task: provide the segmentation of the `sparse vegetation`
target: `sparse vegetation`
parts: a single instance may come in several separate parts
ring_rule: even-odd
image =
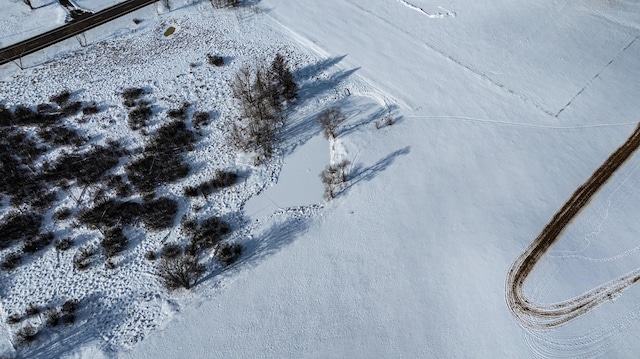
[[[193,197],[201,195],[206,197],[213,192],[223,188],[228,187],[234,185],[237,181],[237,174],[231,172],[220,170],[216,170],[214,177],[210,180],[202,183],[196,186],[189,186],[185,187],[184,192],[185,196],[189,197]]]
[[[174,258],[161,258],[158,264],[157,274],[162,280],[166,288],[171,291],[180,288],[190,289],[204,273],[206,268],[203,264],[199,263],[196,257],[188,255],[182,255]]]
[[[339,163],[335,165],[329,165],[321,172],[320,176],[323,183],[325,187],[325,191],[324,195],[325,199],[330,200],[336,197],[337,191],[347,180],[346,167],[351,163],[347,160],[344,160]]]
[[[78,300],[72,299],[68,299],[70,300],[65,301],[61,307],[60,311],[61,317],[62,322],[69,324],[73,324],[75,321],[78,309],[79,309],[79,304]]]
[[[255,153],[257,163],[272,156],[277,133],[283,124],[285,115],[284,110],[289,103],[297,97],[297,85],[294,80],[286,59],[279,54],[268,68],[261,63],[253,68],[245,66],[239,70],[232,85],[232,92],[235,99],[240,102],[242,120],[233,126],[230,142],[240,150]]]
[[[31,254],[41,250],[48,246],[55,239],[55,235],[51,232],[46,232],[41,234],[36,237],[31,237],[25,240],[22,250],[24,253]]]

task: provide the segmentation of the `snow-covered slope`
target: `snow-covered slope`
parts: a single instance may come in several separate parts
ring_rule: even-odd
[[[332,160],[351,160],[349,180],[346,190],[311,217],[290,209],[259,217],[248,233],[257,251],[220,276],[204,282],[196,291],[196,301],[150,334],[132,349],[118,353],[122,358],[291,357],[501,357],[634,357],[640,348],[635,338],[640,331],[640,287],[634,286],[583,316],[560,327],[541,331],[519,326],[505,303],[505,277],[512,263],[572,193],[634,129],[640,117],[640,39],[640,5],[632,0],[516,3],[511,1],[341,0],[264,0],[258,5],[265,11],[242,18],[240,29],[248,23],[256,42],[278,40],[331,65],[318,78],[299,77],[308,81],[330,79],[336,95],[315,103],[306,103],[301,113],[309,116],[338,103],[350,117],[333,146]],[[550,303],[568,299],[636,268],[640,256],[635,216],[640,210],[637,173],[640,159],[636,154],[590,203],[538,266],[525,285],[526,294],[535,302]],[[396,119],[393,125],[377,129],[374,122],[388,113]],[[100,345],[88,343],[74,354],[79,357]],[[158,309],[167,316],[175,315],[171,306]],[[309,129],[303,143],[319,130]]]

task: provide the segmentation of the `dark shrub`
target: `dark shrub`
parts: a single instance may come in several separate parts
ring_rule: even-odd
[[[200,127],[208,125],[209,121],[210,121],[210,117],[209,113],[201,111],[196,111],[193,115],[192,119],[194,127],[197,129],[202,128]]]
[[[22,260],[22,256],[17,252],[13,252],[6,255],[0,264],[0,269],[4,270],[5,271],[10,271],[14,269],[20,264]]]
[[[74,268],[77,270],[84,270],[88,269],[92,261],[92,257],[96,254],[96,250],[95,246],[91,245],[86,245],[88,246],[81,247],[76,253],[74,257]]]
[[[191,150],[195,141],[195,135],[189,130],[182,121],[173,121],[161,127],[152,138],[143,155],[143,157],[130,163],[126,167],[126,171],[129,179],[138,191],[145,193],[153,192],[160,185],[174,182],[179,179],[186,177],[189,171],[189,165],[184,162],[181,152]]]
[[[0,250],[8,247],[17,241],[25,241],[36,236],[39,232],[40,226],[43,219],[41,215],[30,212],[24,213],[16,212],[12,212],[5,217],[0,225]]]
[[[224,65],[224,59],[222,56],[207,54],[208,62],[210,65],[219,67]]]
[[[0,126],[11,126],[13,122],[13,113],[8,109],[7,109],[5,105],[0,105]]]
[[[227,234],[231,232],[230,226],[220,218],[214,216],[202,221],[199,225],[192,238],[192,243],[202,248],[210,248],[214,246]]]
[[[151,230],[159,230],[173,227],[174,218],[178,210],[178,205],[177,201],[166,197],[162,197],[157,199],[144,203],[143,208],[142,221],[147,228]]]
[[[52,216],[53,219],[59,221],[65,220],[70,218],[72,214],[72,209],[68,207],[64,207],[57,209]]]
[[[51,208],[51,207],[57,199],[57,195],[56,191],[43,192],[39,192],[33,199],[29,201],[31,208],[35,210],[42,211]]]
[[[38,328],[31,324],[26,324],[17,331],[15,340],[18,345],[24,345],[32,342],[37,339],[39,332]]]
[[[119,163],[120,157],[125,155],[125,151],[120,146],[119,142],[113,142],[104,146],[96,146],[90,151],[83,153],[73,153],[61,155],[54,164],[49,167],[41,177],[49,182],[59,182],[63,180],[77,180],[79,185],[88,185],[96,182],[109,170],[115,167]]]
[[[79,301],[72,299],[65,301],[62,306],[60,312],[62,321],[67,324],[73,324],[75,321],[76,315],[79,308]]]
[[[49,101],[57,104],[62,107],[63,105],[67,103],[70,98],[71,92],[67,89],[65,89],[58,94],[54,95],[49,98]]]
[[[235,262],[237,258],[241,255],[242,251],[242,245],[239,244],[221,243],[215,247],[214,255],[223,265],[227,266]]]
[[[190,289],[204,273],[205,269],[204,265],[198,262],[196,258],[191,256],[182,256],[177,258],[167,259],[164,258],[159,261],[157,272],[158,276],[160,276],[164,283],[166,288],[171,291],[180,288]]]
[[[88,104],[82,109],[83,115],[91,115],[99,113],[99,109],[97,103],[95,102],[91,102]]]
[[[54,106],[48,103],[43,103],[38,105],[36,110],[38,114],[42,115],[53,114],[59,112],[57,108]]]
[[[128,88],[123,91],[122,96],[123,100],[127,101],[134,101],[136,100],[145,93],[144,89],[140,88]]]
[[[34,316],[40,314],[41,310],[40,306],[34,303],[30,303],[27,307],[25,311],[25,314],[28,316]]]
[[[138,130],[145,127],[153,112],[149,106],[145,104],[139,104],[136,108],[130,111],[128,117],[128,123],[129,127],[133,130]]]
[[[55,239],[55,235],[51,232],[47,232],[39,235],[39,236],[25,240],[23,248],[23,252],[30,254],[34,253],[43,249],[51,243]]]
[[[230,172],[220,170],[216,170],[214,177],[210,180],[202,183],[196,186],[188,186],[184,188],[184,195],[188,197],[193,197],[201,195],[206,197],[213,192],[223,188],[228,187],[236,183],[237,179],[237,174]]]
[[[161,257],[167,259],[171,259],[176,258],[182,254],[182,248],[179,244],[173,243],[169,243],[164,245],[161,251]]]
[[[186,119],[186,111],[190,105],[188,102],[184,102],[180,108],[176,109],[170,109],[167,113],[168,117],[174,120],[183,121]]]
[[[109,199],[92,208],[81,211],[78,218],[82,223],[91,227],[96,228],[122,226],[132,224],[141,216],[143,208],[140,203],[129,201],[121,201],[114,199]]]
[[[76,114],[80,111],[82,107],[82,103],[78,101],[77,101],[65,104],[61,111],[64,116],[71,116]]]
[[[52,127],[38,131],[38,136],[46,143],[50,145],[67,146],[75,146],[77,147],[83,145],[86,141],[86,139],[78,134],[76,130],[70,129],[64,126],[52,126]]]
[[[123,234],[122,229],[118,227],[119,228],[112,228],[105,231],[104,236],[101,242],[102,248],[103,246],[104,253],[107,258],[110,258],[126,250],[128,242],[128,238]]]
[[[145,253],[144,258],[149,261],[153,261],[155,260],[157,256],[155,252],[151,250],[150,250]]]
[[[66,237],[57,241],[55,244],[55,249],[61,251],[65,251],[69,249],[73,246],[74,242],[70,237]]]
[[[54,308],[49,308],[44,312],[45,322],[47,326],[54,327],[60,324],[60,314],[58,310]]]
[[[14,313],[7,316],[6,321],[7,324],[12,325],[19,323],[22,319],[23,318],[19,315]]]

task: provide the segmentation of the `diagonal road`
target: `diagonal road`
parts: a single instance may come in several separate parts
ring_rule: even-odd
[[[129,0],[101,11],[94,14],[88,15],[55,29],[7,47],[0,49],[0,65],[16,60],[22,57],[45,48],[49,46],[77,35],[115,19],[158,1],[159,0]]]

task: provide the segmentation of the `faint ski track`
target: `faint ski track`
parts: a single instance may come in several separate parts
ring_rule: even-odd
[[[417,41],[425,45],[426,47],[459,66],[487,81],[494,86],[506,92],[528,104],[533,106],[545,114],[552,117],[555,115],[550,111],[530,98],[509,88],[505,85],[496,81],[488,75],[479,70],[473,68],[469,65],[464,64],[452,55],[448,55],[430,43],[415,37],[415,35],[394,23],[389,21],[369,10],[348,0],[344,0],[350,5],[364,12],[369,14],[383,22],[395,28]]]
[[[568,103],[557,112],[554,117],[558,118],[561,113],[568,107],[572,104],[572,102],[584,92],[591,84],[595,79],[599,77],[602,72],[604,71],[632,45],[640,36],[637,36],[626,46],[616,55],[597,73],[570,99]]]
[[[464,121],[494,124],[509,126],[524,127],[530,128],[553,129],[563,130],[572,129],[587,129],[592,128],[615,127],[637,125],[637,122],[602,124],[566,126],[540,125],[505,121],[493,120],[460,116],[404,116],[407,118],[413,118],[417,119],[421,118],[426,119],[435,119],[455,121]]]
[[[586,182],[577,189],[524,252],[518,257],[509,270],[506,281],[506,298],[509,309],[515,317],[522,325],[532,328],[550,328],[564,324],[588,312],[616,295],[640,280],[640,268],[599,286],[576,297],[565,301],[547,305],[534,303],[525,296],[523,289],[524,283],[542,257],[557,240],[564,229],[581,211],[598,191],[635,151],[640,145],[640,123],[629,138],[615,151],[607,159],[591,176]]]

